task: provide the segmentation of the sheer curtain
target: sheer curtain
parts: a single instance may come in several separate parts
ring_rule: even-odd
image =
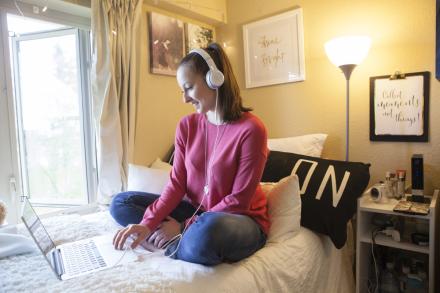
[[[140,25],[142,6],[142,0],[92,0],[92,68],[91,72],[93,108],[97,137],[98,163],[98,202],[106,204],[110,203],[112,195],[126,189],[127,183],[128,161],[132,158],[135,133],[136,110],[139,74],[138,75],[139,53]]]

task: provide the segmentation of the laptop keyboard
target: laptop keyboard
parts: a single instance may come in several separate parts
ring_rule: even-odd
[[[89,271],[106,266],[105,262],[100,254],[94,241],[90,241],[88,242],[78,243],[74,243],[63,248],[64,258],[64,265],[65,273],[69,275],[74,275],[85,272]]]

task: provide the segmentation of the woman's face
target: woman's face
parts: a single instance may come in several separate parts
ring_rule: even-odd
[[[212,89],[207,86],[204,76],[200,74],[194,72],[191,67],[186,65],[183,65],[178,68],[177,73],[177,80],[179,85],[182,90],[183,98],[184,103],[190,103],[194,106],[197,113],[201,113],[205,114],[209,111],[215,111],[215,106],[216,92]]]

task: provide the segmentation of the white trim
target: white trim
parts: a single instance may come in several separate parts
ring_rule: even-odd
[[[14,57],[12,61],[14,63],[13,67],[15,70],[13,71],[14,77],[14,86],[15,93],[11,97],[14,104],[14,107],[9,113],[11,117],[14,112],[15,116],[14,118],[16,129],[15,128],[16,138],[15,143],[18,143],[16,148],[19,167],[19,174],[18,178],[20,178],[19,182],[20,190],[21,190],[20,195],[25,196],[25,194],[28,190],[28,182],[27,180],[28,176],[23,176],[22,172],[27,172],[26,161],[24,155],[24,145],[23,143],[24,139],[22,131],[19,129],[23,129],[22,124],[22,118],[21,93],[19,92],[21,88],[17,83],[19,75],[18,57],[17,46],[16,42],[19,41],[16,37],[11,37],[11,46],[12,54]],[[10,58],[8,55],[8,61]],[[19,98],[13,98],[15,97],[21,97]],[[24,169],[20,168],[24,166]],[[12,74],[12,68],[11,71]]]
[[[18,153],[16,131],[15,108],[13,95],[12,76],[10,64],[10,58],[7,25],[7,12],[0,7],[0,58],[4,61],[0,63],[0,83],[1,95],[4,95],[6,101],[7,107],[5,110],[7,116],[8,124],[4,126],[8,128],[9,134],[9,141],[3,142],[9,144],[10,152],[10,166],[11,170],[9,170],[9,185],[11,188],[11,184],[15,179],[14,188],[16,190],[9,190],[9,199],[11,206],[8,219],[11,224],[17,223],[19,219],[19,215],[21,207],[19,197],[22,194],[20,178]],[[1,180],[5,180],[7,178],[0,178]]]
[[[84,58],[79,58],[79,68],[78,73],[80,74],[79,79],[81,82],[81,90],[80,104],[82,109],[81,114],[83,141],[83,147],[85,151],[85,168],[87,180],[87,186],[88,202],[93,203],[97,201],[97,192],[98,176],[97,171],[96,140],[95,131],[92,114],[92,104],[91,91],[90,72],[91,64],[90,60],[91,56],[90,37],[88,31],[80,30],[77,31],[78,41],[78,56],[82,56]]]

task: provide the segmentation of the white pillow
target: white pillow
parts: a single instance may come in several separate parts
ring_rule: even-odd
[[[168,181],[170,172],[169,171],[141,166],[142,165],[129,164],[129,170],[127,191],[141,191],[160,195]]]
[[[292,137],[272,139],[268,139],[268,148],[271,150],[298,154],[317,157],[320,157],[322,152],[323,146],[327,137],[327,134],[310,134],[308,135]]]
[[[172,169],[172,165],[166,162],[163,162],[160,158],[156,158],[156,159],[150,166],[150,168],[159,169],[169,171],[173,170]]]
[[[298,177],[295,174],[282,179],[277,184],[271,183],[273,184],[262,183],[262,188],[266,193],[268,204],[268,212],[271,223],[271,225],[268,236],[268,242],[282,242],[291,237],[294,233],[300,229],[301,209],[301,202]],[[274,188],[269,188],[271,184]]]

